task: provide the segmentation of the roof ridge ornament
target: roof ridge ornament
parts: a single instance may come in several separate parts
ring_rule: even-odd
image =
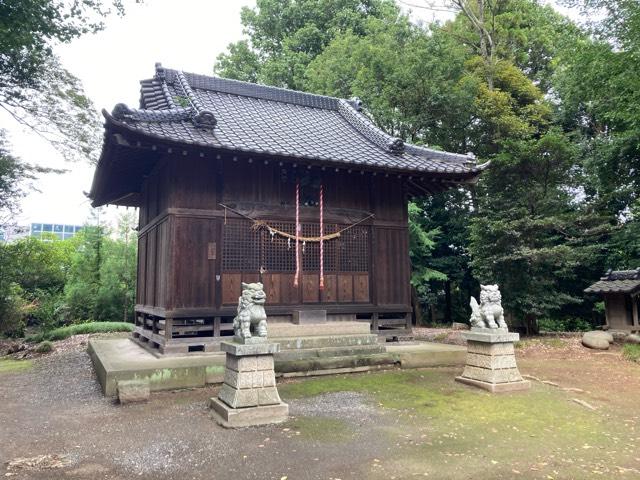
[[[391,136],[376,126],[358,110],[354,106],[353,101],[349,101],[341,98],[338,103],[338,111],[347,122],[366,138],[373,143],[388,152],[397,155],[403,154],[405,150],[405,145],[403,140],[397,137]],[[361,111],[362,107],[361,101],[359,105]]]
[[[192,107],[196,114],[193,118],[194,125],[199,128],[208,129],[212,129],[217,125],[217,120],[212,111],[205,108],[201,101],[198,98],[193,91],[183,71],[176,71],[176,80],[188,101]]]
[[[155,71],[156,69],[155,77],[159,80],[164,81],[166,78],[166,73],[165,69],[160,62],[156,62],[155,65]]]
[[[127,120],[136,121],[159,122],[167,122],[185,120],[193,117],[193,109],[186,107],[178,107],[162,110],[135,109],[128,107],[125,103],[118,103],[112,111],[113,118],[120,121]]]
[[[470,152],[466,154],[460,154],[443,151],[413,144],[408,144],[404,147],[406,152],[428,158],[439,160],[445,162],[459,164],[461,163],[466,166],[477,166],[477,161],[475,155]]]

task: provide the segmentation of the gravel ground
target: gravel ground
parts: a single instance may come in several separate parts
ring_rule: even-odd
[[[365,478],[369,463],[374,456],[382,456],[388,449],[383,431],[385,422],[374,403],[365,395],[348,392],[322,395],[310,399],[290,400],[291,420],[284,424],[227,431],[214,423],[206,406],[207,399],[216,394],[215,388],[155,393],[147,404],[121,406],[102,396],[81,340],[52,354],[35,359],[33,370],[0,376],[0,476],[25,479],[158,479],[294,479]],[[307,419],[329,419],[342,422],[354,433],[335,441],[320,430],[324,425]],[[366,426],[367,442],[362,440],[362,426]]]
[[[374,406],[374,401],[368,396],[364,394],[355,392],[336,392],[319,395],[312,398],[298,400],[290,406],[290,414],[297,416],[329,417],[333,419],[343,420],[355,425],[368,425],[380,422],[380,415],[384,415],[385,412],[381,411]]]

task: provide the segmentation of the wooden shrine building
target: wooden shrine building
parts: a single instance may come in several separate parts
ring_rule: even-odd
[[[410,197],[430,194],[462,184],[475,182],[484,165],[477,165],[473,155],[452,154],[408,144],[381,131],[365,116],[357,99],[347,100],[166,69],[158,64],[153,78],[141,82],[140,110],[119,103],[111,114],[103,112],[106,119],[104,144],[89,196],[94,207],[107,204],[139,207],[138,274],[135,336],[144,339],[164,352],[169,344],[189,345],[188,351],[214,350],[221,337],[231,334],[242,282],[262,281],[267,295],[267,311],[272,321],[290,321],[296,312],[312,310],[326,313],[326,320],[369,320],[375,333],[410,329],[411,310],[407,202]],[[296,217],[300,226],[296,235]]]
[[[606,323],[609,328],[616,330],[640,331],[640,268],[633,270],[614,271],[610,270],[597,282],[585,289],[586,293],[602,294],[604,298],[605,306]]]

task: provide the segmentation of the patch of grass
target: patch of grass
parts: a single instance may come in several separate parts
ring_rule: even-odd
[[[514,343],[514,348],[518,349],[522,349],[528,347],[530,344],[531,346],[531,340],[521,340]]]
[[[14,373],[24,371],[29,369],[33,366],[32,361],[28,360],[0,359],[0,374],[5,373]]]
[[[522,349],[537,345],[541,345],[550,347],[555,348],[562,348],[567,346],[567,341],[560,338],[554,337],[549,338],[538,338],[532,339],[522,340],[515,342],[514,347],[518,349]]]
[[[628,360],[636,362],[640,362],[640,345],[636,344],[624,344],[622,351],[622,356]]]
[[[129,323],[121,322],[87,322],[89,323],[76,324],[63,327],[29,336],[25,339],[27,342],[38,343],[42,342],[46,340],[53,341],[62,340],[74,335],[98,333],[129,332],[133,331],[134,325]]]
[[[278,388],[284,399],[308,397],[330,392],[347,391],[366,392],[372,394],[383,408],[399,411],[412,417],[418,416],[426,419],[434,428],[440,426],[445,432],[452,424],[468,440],[478,437],[488,430],[504,431],[506,426],[516,426],[520,435],[530,438],[538,437],[543,430],[548,433],[559,442],[591,442],[606,441],[603,428],[605,423],[598,415],[572,403],[565,393],[535,386],[530,392],[507,395],[493,395],[458,384],[453,381],[456,372],[450,369],[419,370],[327,377],[285,384]],[[477,438],[477,444],[482,444],[481,439]]]
[[[48,353],[52,351],[53,349],[53,345],[51,341],[45,340],[36,346],[35,351],[35,352],[40,353]]]
[[[540,340],[540,343],[547,346],[555,348],[562,348],[566,346],[567,342],[566,341],[556,337],[552,338],[544,338]]]
[[[440,333],[435,336],[433,340],[437,342],[440,342],[444,340],[448,337],[448,333]]]
[[[336,442],[347,441],[353,437],[353,430],[343,421],[334,418],[326,417],[305,416],[294,419],[290,427],[300,432],[300,436],[310,440],[328,442]]]

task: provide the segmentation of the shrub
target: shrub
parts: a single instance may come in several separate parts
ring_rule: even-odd
[[[68,319],[68,310],[62,293],[53,293],[37,289],[35,293],[34,303],[35,307],[31,315],[32,319],[45,330],[50,330],[64,324]]]
[[[21,337],[24,333],[24,329],[26,325],[26,317],[31,307],[27,301],[23,297],[24,292],[20,286],[16,283],[10,283],[4,291],[0,290],[0,336],[12,337],[14,338]]]
[[[623,357],[628,360],[636,362],[640,361],[640,345],[636,344],[625,344],[622,351]]]
[[[133,331],[134,325],[129,323],[121,322],[87,322],[89,323],[76,324],[63,327],[33,335],[27,337],[25,341],[36,343],[46,340],[53,341],[62,340],[74,335],[100,333],[127,332]]]
[[[558,319],[543,318],[538,320],[538,323],[540,331],[559,332],[569,332],[588,331],[593,329],[592,325],[587,321],[581,318],[573,317]]]
[[[35,352],[40,353],[48,353],[52,351],[53,349],[53,345],[51,341],[45,340],[37,345],[35,349]]]

